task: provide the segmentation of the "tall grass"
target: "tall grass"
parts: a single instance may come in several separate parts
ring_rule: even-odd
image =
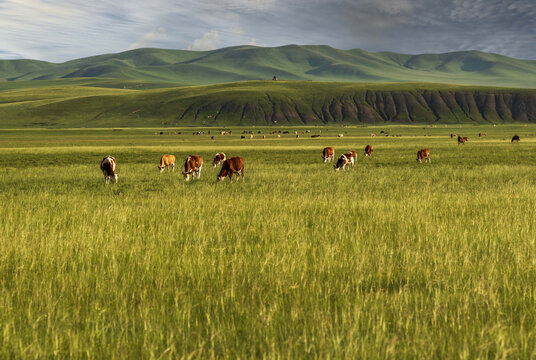
[[[447,137],[364,138],[356,136],[368,130],[350,130],[344,139],[229,140],[219,140],[218,145],[201,137],[187,138],[184,145],[158,145],[159,136],[152,140],[139,135],[139,146],[128,145],[137,135],[116,139],[116,145],[57,146],[51,139],[49,147],[2,148],[0,158],[0,358],[125,358],[302,357],[371,358],[385,357],[454,358],[528,358],[536,356],[536,260],[536,183],[536,140],[522,136],[521,144],[510,144],[501,129],[459,147]],[[376,147],[371,159],[359,158],[355,169],[337,174],[320,159],[322,145],[335,144],[337,154],[356,147],[360,155],[367,142]],[[246,182],[215,184],[218,170],[209,166],[212,154],[218,150],[245,157]],[[199,153],[206,159],[200,181],[185,183],[178,172],[187,153]],[[109,152],[118,159],[119,183],[106,186],[97,164]],[[176,173],[157,173],[159,154],[174,152],[179,162]],[[432,164],[416,164],[416,151],[425,146],[431,149]],[[45,130],[28,139],[26,145],[47,139]],[[399,128],[398,132],[412,133],[412,128]]]

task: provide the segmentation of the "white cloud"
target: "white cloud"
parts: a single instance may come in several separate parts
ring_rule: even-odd
[[[213,29],[205,33],[202,38],[193,40],[193,43],[188,46],[188,50],[201,51],[212,50],[220,47],[219,31]]]
[[[166,32],[163,27],[159,27],[145,34],[136,41],[129,46],[129,49],[134,49],[139,48],[150,47],[155,46],[155,42],[164,40],[166,37]]]

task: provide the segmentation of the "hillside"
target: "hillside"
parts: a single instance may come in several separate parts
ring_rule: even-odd
[[[341,50],[325,46],[305,46],[289,45],[271,48],[248,46],[241,46],[201,52],[195,51],[155,49],[138,49],[115,54],[109,54],[74,60],[59,64],[29,60],[0,60],[0,81],[49,80],[80,78],[107,78],[157,83],[163,87],[165,82],[181,85],[194,85],[253,80],[271,79],[274,75],[283,80],[298,80],[352,82],[425,82],[534,88],[536,81],[536,61],[520,60],[489,53],[470,51],[436,54],[409,55],[385,52],[373,53],[360,50]]]
[[[417,83],[391,84],[322,83],[299,81],[250,81],[237,83],[164,89],[140,90],[101,88],[85,86],[57,86],[27,89],[0,90],[0,128],[17,128],[37,126],[56,127],[149,127],[195,125],[215,126],[226,125],[285,125],[370,124],[395,123],[405,124],[442,123],[491,123],[536,122],[536,90]]]

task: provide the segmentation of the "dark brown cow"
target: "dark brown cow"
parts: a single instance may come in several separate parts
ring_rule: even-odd
[[[520,140],[519,136],[518,135],[514,135],[511,141],[512,142],[516,141],[517,142],[521,141]]]
[[[477,135],[480,137],[482,137],[483,136],[481,132]]]
[[[334,166],[334,171],[339,171],[340,169],[345,170],[349,164],[352,168],[354,165],[354,160],[353,155],[352,153],[348,153],[346,154],[342,154],[339,158],[337,162]]]
[[[118,176],[115,172],[116,166],[116,162],[115,158],[109,155],[109,156],[103,158],[100,165],[100,168],[103,173],[105,178],[105,182],[108,184],[111,178],[116,184],[118,180]]]
[[[242,157],[231,157],[223,162],[222,169],[217,177],[217,181],[220,182],[224,180],[226,176],[229,176],[231,184],[232,180],[233,174],[237,174],[237,181],[240,179],[240,173],[244,181],[244,161]]]
[[[422,149],[417,152],[417,161],[420,163],[422,163],[423,158],[424,159],[431,163],[430,153],[428,148],[424,148],[426,149]]]
[[[169,171],[170,165],[173,171],[175,171],[174,170],[176,159],[174,155],[171,155],[165,154],[161,157],[160,164],[158,167],[160,172],[164,171],[164,168],[168,167],[167,168]]]
[[[332,147],[327,147],[323,149],[323,154],[322,156],[324,163],[329,162],[331,162],[334,158],[334,148]]]
[[[213,167],[216,167],[222,163],[226,160],[226,156],[225,153],[221,152],[220,152],[216,154],[213,161]]]
[[[372,145],[367,145],[365,148],[364,152],[364,156],[367,157],[367,156],[371,156],[371,154],[374,150]]]
[[[195,155],[190,155],[186,160],[184,166],[185,170],[183,173],[185,180],[188,181],[190,180],[190,176],[195,179],[196,176],[198,180],[199,179],[203,164],[203,160],[201,156]]]
[[[458,145],[461,144],[465,144],[465,142],[466,142],[468,138],[466,137],[464,137],[458,136]]]

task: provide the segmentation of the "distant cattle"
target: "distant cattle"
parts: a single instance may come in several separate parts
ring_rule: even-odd
[[[430,153],[428,148],[424,148],[426,149],[422,149],[417,152],[417,161],[420,163],[422,163],[423,158],[424,159],[430,163],[431,163]]]
[[[375,133],[371,133],[370,136],[372,137],[376,137],[376,134]]]
[[[317,134],[316,134],[315,135],[311,135],[311,138],[317,138],[321,136]]]
[[[333,147],[327,147],[323,149],[323,154],[322,156],[324,163],[329,162],[331,162],[334,158],[334,154],[335,152]]]
[[[242,135],[241,138],[241,139],[245,139],[246,137]]]
[[[183,173],[185,180],[188,181],[190,180],[190,177],[199,179],[203,164],[203,160],[201,156],[195,155],[190,155],[186,160],[184,166],[185,171]]]
[[[266,139],[266,135],[263,135],[263,139]]]
[[[456,135],[457,134],[451,133],[450,136],[451,139],[455,137]]]
[[[216,154],[213,161],[213,167],[216,167],[221,164],[226,160],[226,156],[225,153],[221,152],[220,152]]]
[[[483,136],[481,132],[477,135],[480,137],[482,137]]]
[[[339,158],[337,162],[334,166],[334,171],[339,171],[340,169],[344,170],[349,166],[353,167],[354,165],[354,160],[352,152],[347,154],[342,154]]]
[[[374,150],[372,145],[367,145],[365,148],[364,152],[364,156],[366,157],[371,156],[371,154]]]
[[[344,134],[338,134],[339,139],[340,138],[344,137]]]
[[[118,180],[118,176],[115,172],[116,166],[116,162],[115,158],[109,155],[109,156],[103,158],[100,165],[100,168],[105,178],[105,182],[108,184],[110,180],[111,178],[116,184]]]
[[[170,155],[166,154],[161,157],[160,164],[158,167],[160,172],[164,171],[164,167],[165,169],[167,166],[168,171],[171,165],[172,170],[174,171],[174,170],[176,159],[174,155]]]
[[[520,139],[518,135],[514,135],[512,138],[511,142],[515,142],[513,141],[519,142],[520,140]]]
[[[223,181],[228,175],[232,184],[232,180],[233,174],[237,174],[237,182],[241,173],[242,179],[244,181],[244,161],[242,157],[231,157],[223,162],[222,169],[217,177],[217,181],[219,182]]]
[[[276,138],[281,138],[281,136],[282,135],[278,134],[277,133]]]
[[[465,144],[465,142],[466,142],[468,138],[466,137],[464,137],[458,136],[458,145],[461,144]]]

